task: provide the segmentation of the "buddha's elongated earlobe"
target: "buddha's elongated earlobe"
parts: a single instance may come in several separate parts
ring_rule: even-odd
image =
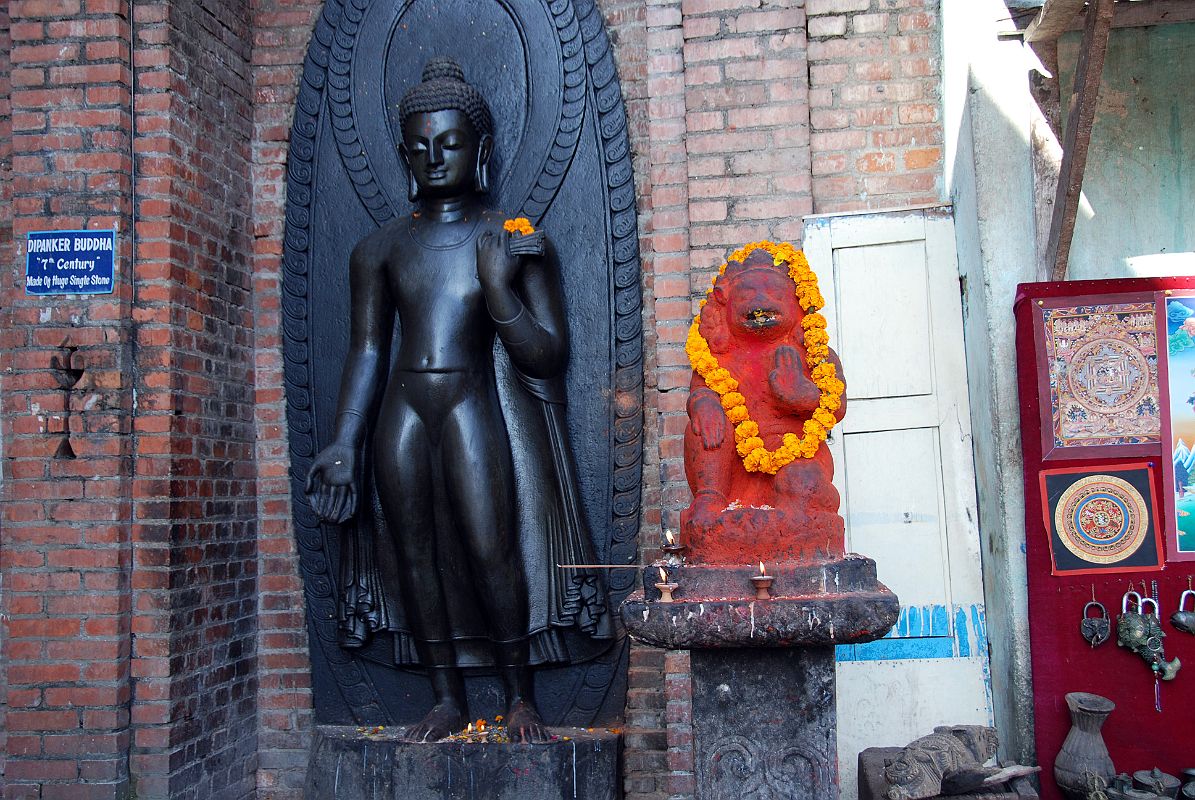
[[[483,135],[479,141],[477,161],[475,172],[475,188],[480,193],[487,193],[489,189],[489,163],[493,150],[493,140],[491,135]]]
[[[419,187],[410,164],[407,149],[405,145],[400,143],[398,147],[400,158],[407,175],[408,181],[408,200],[414,202],[419,198]]]

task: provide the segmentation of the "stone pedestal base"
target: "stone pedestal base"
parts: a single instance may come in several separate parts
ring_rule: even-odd
[[[650,645],[672,649],[739,648],[766,648],[857,643],[880,639],[899,618],[899,603],[895,595],[877,579],[875,561],[852,553],[839,560],[818,564],[778,564],[768,570],[774,574],[773,599],[756,601],[750,577],[758,572],[750,567],[710,565],[668,566],[669,579],[678,583],[674,602],[664,603],[652,581],[658,579],[657,565],[643,569],[644,589],[632,593],[619,609],[628,633],[637,640]]]
[[[638,641],[665,648],[690,650],[692,681],[692,725],[697,800],[732,798],[838,800],[834,646],[880,639],[898,619],[899,601],[876,577],[875,561],[851,553],[840,559],[819,563],[778,562],[768,568],[774,579],[772,598],[754,600],[751,567],[707,564],[667,564],[668,579],[678,585],[674,602],[663,602],[655,586],[658,564],[644,570],[645,589],[633,593],[619,609],[629,634]]]
[[[559,740],[546,744],[479,744],[454,741],[416,744],[398,741],[397,733],[367,736],[352,726],[317,726],[311,751],[305,795],[308,800],[569,800],[615,800],[621,796],[620,758],[621,736],[603,730],[553,729]]]
[[[836,745],[835,676],[834,650],[831,645],[780,649],[696,649],[691,652],[694,751],[697,800],[750,797],[802,800],[838,800]]]

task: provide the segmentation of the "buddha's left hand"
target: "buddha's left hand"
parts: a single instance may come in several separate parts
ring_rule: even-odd
[[[477,255],[477,276],[483,287],[488,290],[497,289],[502,291],[511,287],[521,268],[521,259],[509,252],[508,241],[510,234],[504,231],[498,232],[487,231],[478,238],[476,247]]]

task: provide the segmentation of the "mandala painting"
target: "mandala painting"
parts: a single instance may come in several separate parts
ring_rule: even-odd
[[[1157,531],[1153,486],[1153,471],[1150,464],[1135,464],[1122,467],[1088,468],[1042,471],[1041,478],[1047,528],[1050,532],[1053,574],[1080,574],[1090,572],[1142,571],[1161,568],[1161,541]]]
[[[1044,356],[1048,371],[1050,423],[1054,447],[1046,447],[1047,455],[1060,456],[1059,449],[1100,446],[1149,445],[1160,442],[1161,416],[1159,398],[1157,337],[1154,304],[1147,301],[1042,309]],[[1083,453],[1072,451],[1071,457],[1083,457]]]

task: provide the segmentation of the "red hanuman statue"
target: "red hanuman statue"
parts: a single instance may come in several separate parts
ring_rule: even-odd
[[[828,346],[825,320],[817,311],[825,304],[804,255],[788,244],[761,242],[736,251],[722,268],[690,330],[686,349],[694,369],[688,403],[689,424],[685,434],[685,471],[695,499],[682,516],[682,534],[692,563],[810,562],[841,558],[844,552],[844,523],[839,513],[840,497],[832,482],[833,462],[823,440],[845,413],[845,391],[840,360]]]

